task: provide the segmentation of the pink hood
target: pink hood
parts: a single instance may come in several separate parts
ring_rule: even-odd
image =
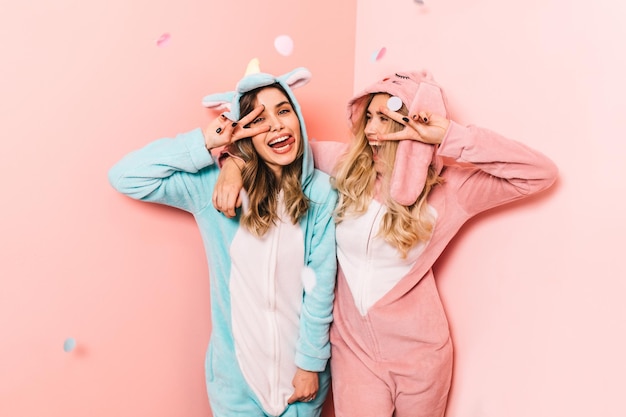
[[[348,114],[350,126],[354,132],[356,122],[366,109],[367,97],[373,93],[386,93],[400,98],[409,110],[409,118],[423,111],[449,117],[447,109],[445,96],[442,90],[434,81],[430,73],[424,70],[416,72],[398,72],[385,77],[367,88],[348,102]],[[412,140],[404,140],[399,143],[391,181],[391,197],[400,204],[407,206],[414,204],[422,191],[426,180],[429,165],[434,162],[439,171],[442,166],[441,159],[436,157],[436,146]]]

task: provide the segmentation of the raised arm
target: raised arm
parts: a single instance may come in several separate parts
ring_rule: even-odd
[[[160,139],[126,155],[109,170],[108,177],[111,184],[116,190],[132,198],[145,201],[169,205],[193,212],[198,204],[202,205],[202,188],[212,186],[207,182],[207,177],[199,175],[200,171],[215,163],[206,147],[204,135],[200,129],[196,129],[187,133],[181,134],[173,138]]]
[[[458,202],[468,214],[472,215],[490,208],[537,193],[549,187],[555,182],[558,172],[556,165],[546,156],[522,143],[506,138],[496,132],[474,126],[466,127],[452,121],[438,150],[438,155],[451,158],[463,164],[470,164],[465,168],[455,168],[459,175],[449,176],[456,189]]]
[[[209,193],[213,188],[215,180],[217,165],[211,155],[210,151],[234,142],[242,138],[251,136],[267,131],[268,127],[249,127],[248,124],[263,111],[263,106],[259,106],[238,122],[234,122],[221,115],[212,120],[204,130],[196,129],[172,139],[168,138],[155,141],[141,149],[128,154],[109,170],[109,180],[113,187],[122,193],[136,199],[169,205],[189,211],[201,210],[210,203]],[[211,165],[215,165],[215,170],[206,170]]]

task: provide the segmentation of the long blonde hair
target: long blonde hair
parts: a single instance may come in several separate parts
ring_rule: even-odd
[[[309,201],[303,191],[301,182],[304,147],[304,135],[300,132],[301,138],[296,159],[290,164],[282,168],[281,180],[279,180],[263,159],[260,158],[253,145],[251,138],[242,139],[229,146],[229,152],[241,158],[246,162],[242,170],[243,187],[247,191],[249,200],[249,210],[241,214],[241,222],[244,227],[257,237],[263,236],[272,225],[276,224],[279,217],[277,211],[278,195],[282,188],[284,203],[288,214],[293,224],[296,224],[309,208]],[[275,88],[281,91],[289,101],[295,112],[295,107],[282,87],[278,83],[252,90],[241,97],[240,104],[240,113],[242,118],[254,109],[258,92],[266,88]]]
[[[435,219],[433,215],[428,209],[427,198],[432,189],[443,181],[433,165],[429,166],[426,183],[416,202],[409,206],[403,206],[392,199],[389,192],[391,175],[398,146],[398,141],[383,141],[377,154],[378,162],[382,168],[381,189],[376,189],[377,172],[375,168],[372,149],[365,134],[366,119],[366,109],[355,123],[355,133],[352,145],[347,153],[340,161],[334,171],[333,183],[339,194],[339,200],[335,213],[337,224],[349,217],[357,216],[365,213],[371,200],[378,192],[387,208],[382,220],[378,235],[398,250],[404,259],[407,255],[410,249],[419,243],[428,241],[432,235]],[[395,132],[402,130],[404,126],[392,120],[388,131]],[[362,98],[365,102],[365,106],[360,108],[367,108],[375,95],[371,94]],[[407,115],[409,111],[404,104],[398,112]]]

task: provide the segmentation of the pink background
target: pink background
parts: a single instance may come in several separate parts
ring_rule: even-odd
[[[625,4],[613,1],[552,0],[524,2],[433,0],[423,7],[411,0],[292,1],[105,0],[28,0],[3,3],[0,18],[0,113],[3,134],[0,296],[0,416],[197,417],[210,415],[204,384],[203,359],[210,331],[208,275],[200,237],[190,215],[168,208],[134,202],[112,191],[106,180],[107,169],[125,153],[154,139],[205,125],[211,115],[199,105],[203,95],[232,88],[254,56],[265,71],[280,73],[305,65],[314,73],[313,82],[296,92],[304,109],[311,138],[345,139],[344,105],[350,96],[378,76],[397,69],[429,68],[447,91],[455,121],[489,127],[547,153],[562,170],[557,185],[539,197],[485,214],[471,222],[451,245],[437,271],[456,346],[456,366],[448,417],[485,417],[624,416],[623,399],[626,343],[625,266],[619,260],[626,230],[620,196],[624,192],[626,136],[622,113],[626,107]],[[273,38],[284,33],[294,38],[295,52],[285,58],[274,49]],[[68,336],[77,339],[77,348],[66,354],[62,344]],[[155,41],[165,32],[172,34],[168,45],[158,47]],[[373,63],[371,55],[386,46],[386,56]]]

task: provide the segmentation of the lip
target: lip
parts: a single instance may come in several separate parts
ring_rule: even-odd
[[[288,140],[293,136],[289,134],[281,134],[275,136],[267,142],[267,145],[271,147],[282,142],[284,142]]]
[[[282,135],[277,135],[272,139],[267,142],[267,144],[271,151],[277,154],[283,154],[288,153],[294,148],[296,141],[295,137],[290,134],[280,134]]]

